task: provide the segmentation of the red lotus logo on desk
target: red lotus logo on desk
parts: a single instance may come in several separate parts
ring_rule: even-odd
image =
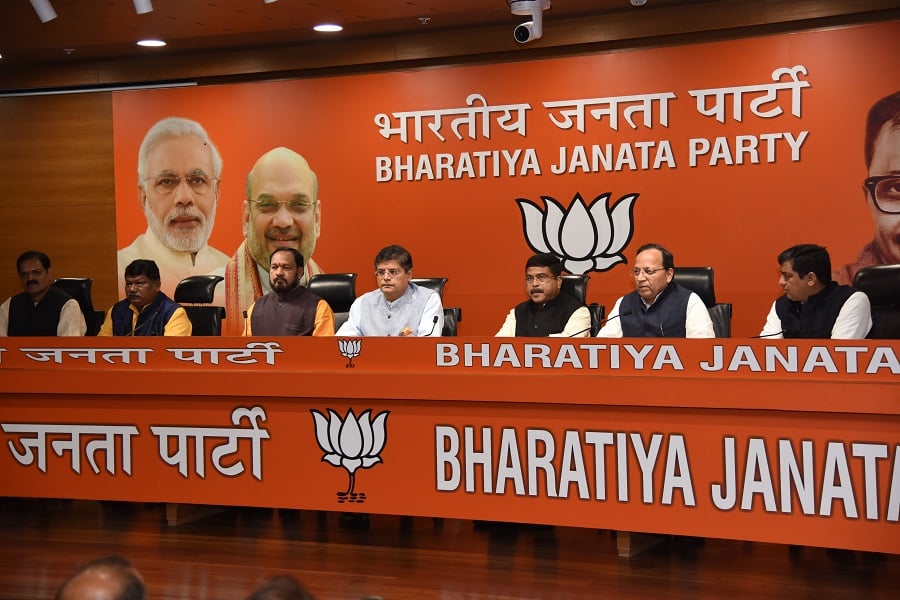
[[[574,274],[585,274],[591,271],[605,271],[625,260],[621,253],[633,236],[633,205],[639,194],[635,193],[626,195],[619,199],[612,208],[608,208],[610,192],[596,197],[588,208],[580,194],[576,194],[568,210],[552,197],[542,196],[543,210],[530,200],[522,198],[516,200],[522,214],[524,232],[528,244],[535,252],[555,254],[563,263],[564,269]]]
[[[322,460],[334,466],[344,468],[349,474],[349,484],[347,490],[337,492],[338,503],[363,503],[366,499],[365,492],[355,492],[356,480],[356,472],[360,469],[368,469],[383,461],[379,455],[386,445],[386,421],[390,411],[383,411],[370,421],[371,409],[365,411],[356,417],[351,407],[343,419],[333,409],[328,409],[328,417],[314,409],[310,411],[314,418],[317,443],[324,453]]]
[[[360,355],[362,339],[338,339],[337,342],[341,355],[347,358],[349,362],[344,366],[347,368],[352,368],[356,366],[352,363],[352,359]]]

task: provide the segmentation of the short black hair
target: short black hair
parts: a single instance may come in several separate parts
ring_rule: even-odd
[[[390,245],[380,250],[374,260],[375,266],[390,260],[396,260],[407,273],[413,268],[413,263],[411,255],[406,249],[398,245]]]
[[[560,276],[562,272],[562,263],[556,255],[548,253],[544,253],[542,254],[536,254],[530,257],[526,262],[525,268],[527,269],[533,267],[549,268],[551,272],[554,276]]]
[[[143,275],[147,277],[150,281],[159,282],[161,279],[159,269],[155,261],[148,259],[136,259],[127,265],[124,272],[124,277],[137,277]]]
[[[21,266],[24,262],[35,259],[38,259],[45,270],[50,269],[50,259],[48,255],[42,252],[34,250],[28,250],[19,256],[16,263],[17,271],[21,271]]]
[[[870,166],[874,155],[874,147],[876,138],[883,127],[885,123],[891,122],[894,128],[900,128],[900,91],[891,94],[877,101],[871,108],[867,116],[864,149],[867,170]]]
[[[825,247],[814,244],[798,244],[785,250],[778,255],[779,266],[790,260],[792,268],[801,278],[812,271],[821,283],[826,284],[831,283],[831,264],[830,257]]]
[[[154,261],[147,258],[140,258],[131,261],[125,269],[125,277],[139,277],[144,274],[150,281],[160,281],[159,268]]]
[[[276,249],[270,254],[269,261],[270,265],[275,254],[282,252],[286,252],[291,254],[294,258],[298,270],[304,268],[304,259],[302,254],[297,249],[290,247],[280,247]]]
[[[654,249],[659,251],[662,256],[662,266],[665,270],[674,269],[675,267],[673,254],[660,244],[652,243],[647,243],[637,249],[636,256],[647,250]]]

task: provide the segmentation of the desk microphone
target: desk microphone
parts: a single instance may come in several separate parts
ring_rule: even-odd
[[[133,327],[131,332],[126,336],[136,336],[138,331],[145,327],[149,324],[151,319],[157,315],[160,311],[162,307],[157,307],[157,309],[143,322],[135,327]]]
[[[773,333],[767,334],[763,334],[754,336],[750,336],[750,339],[756,339],[776,336],[785,334],[787,330],[781,330],[781,331]]]
[[[626,309],[620,312],[616,315],[609,318],[605,320],[605,325],[611,321],[621,317],[631,315],[633,311]],[[574,333],[566,337],[574,337],[591,330],[593,326],[587,328]]]
[[[439,316],[435,315],[433,318],[432,328],[426,336],[426,337],[431,336],[439,320]]]

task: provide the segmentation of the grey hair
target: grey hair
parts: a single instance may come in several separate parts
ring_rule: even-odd
[[[210,150],[213,168],[211,175],[212,179],[218,179],[221,175],[223,163],[219,152],[202,126],[197,122],[189,119],[177,117],[168,117],[159,121],[148,130],[140,146],[138,160],[138,177],[140,184],[144,185],[145,180],[149,177],[149,154],[154,147],[163,140],[174,137],[183,137],[193,135],[199,137]]]

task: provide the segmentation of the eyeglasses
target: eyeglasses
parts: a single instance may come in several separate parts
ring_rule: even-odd
[[[527,284],[531,284],[535,282],[544,283],[549,280],[557,278],[553,275],[541,274],[536,275],[525,275],[525,281]]]
[[[151,181],[153,188],[158,194],[165,195],[172,195],[180,186],[182,181],[186,182],[193,193],[199,195],[206,195],[212,190],[215,179],[210,178],[207,174],[201,171],[194,171],[182,177],[174,173],[166,172],[161,173],[154,177],[147,178],[145,181]]]
[[[642,273],[648,276],[651,276],[660,271],[665,271],[666,269],[662,267],[653,269],[649,268],[639,269],[641,268],[634,268],[632,271],[633,276],[636,277],[640,276]]]
[[[900,176],[892,175],[871,177],[864,180],[864,186],[869,192],[877,208],[882,212],[890,214],[896,214],[900,213]]]
[[[267,198],[250,200],[256,206],[258,211],[263,214],[273,214],[277,212],[281,206],[285,206],[291,213],[298,215],[306,215],[317,203],[304,200],[289,200],[277,201]]]
[[[383,278],[388,277],[395,278],[405,272],[401,269],[393,268],[391,269],[378,269],[374,272],[377,278]]]

